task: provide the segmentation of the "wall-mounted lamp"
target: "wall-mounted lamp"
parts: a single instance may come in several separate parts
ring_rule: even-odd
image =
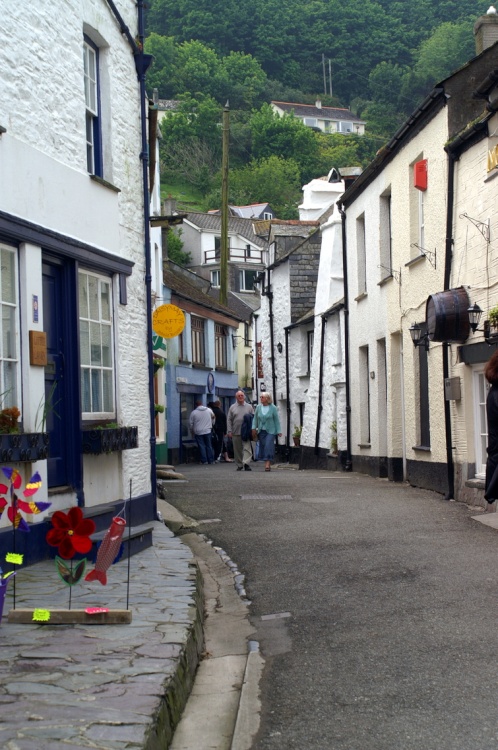
[[[283,346],[281,342],[278,342],[277,347],[278,352],[281,354],[283,350]]]
[[[469,324],[473,334],[478,331],[484,333],[484,339],[490,343],[491,335],[491,329],[489,320],[485,320],[483,324],[483,329],[479,329],[478,326],[483,312],[481,308],[475,302],[472,306],[467,309],[468,314],[469,318]]]
[[[416,323],[411,326],[409,330],[413,343],[415,347],[424,346],[426,351],[430,350],[429,349],[429,340],[428,333],[423,331],[420,325]]]

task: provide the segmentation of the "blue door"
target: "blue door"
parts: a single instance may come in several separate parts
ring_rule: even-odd
[[[79,433],[79,419],[76,425],[75,415],[79,413],[78,388],[75,382],[74,347],[70,347],[71,337],[71,326],[75,324],[76,311],[72,309],[74,297],[70,290],[71,268],[56,260],[45,259],[43,263],[43,311],[44,329],[47,335],[47,357],[48,363],[45,369],[45,407],[46,428],[50,437],[48,468],[48,488],[77,486],[75,451],[78,441],[74,439]]]

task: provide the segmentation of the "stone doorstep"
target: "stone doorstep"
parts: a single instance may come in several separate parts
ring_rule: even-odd
[[[498,530],[498,512],[489,512],[487,513],[483,513],[475,516],[471,516],[472,520],[477,521],[491,528]]]

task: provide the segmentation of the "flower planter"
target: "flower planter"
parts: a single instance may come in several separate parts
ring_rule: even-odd
[[[47,459],[49,456],[49,434],[45,432],[41,433],[18,433],[0,434],[0,463],[13,462],[30,462]]]
[[[138,426],[110,428],[82,430],[82,449],[84,454],[91,454],[96,455],[136,448],[138,447]]]

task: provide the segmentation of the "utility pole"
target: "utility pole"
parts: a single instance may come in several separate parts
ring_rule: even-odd
[[[322,63],[323,73],[324,91],[325,96],[327,93],[326,71],[325,62],[325,56],[323,52],[322,55]]]
[[[332,97],[332,73],[331,64],[331,60],[330,57],[328,62],[329,64],[329,72],[330,90],[330,97]]]
[[[229,255],[228,240],[228,180],[229,158],[229,134],[230,130],[229,119],[229,103],[227,99],[223,112],[222,135],[222,179],[221,232],[220,282],[220,302],[226,305],[228,297],[228,259]]]

